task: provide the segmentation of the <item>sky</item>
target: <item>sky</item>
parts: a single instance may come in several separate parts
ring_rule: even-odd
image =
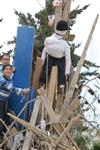
[[[3,18],[3,22],[1,23],[0,24],[0,44],[1,42],[1,41],[5,41],[9,39],[10,38],[12,38],[12,36],[15,36],[17,31],[18,22],[18,18],[17,17],[14,13],[14,9],[17,9],[15,10],[20,11],[24,13],[29,12],[34,16],[34,14],[40,10],[41,9],[43,8],[41,7],[38,0],[1,0],[0,3],[0,18]],[[44,1],[44,2],[42,2],[43,7],[45,6],[45,1],[44,0],[41,1]]]
[[[73,7],[72,8],[76,6],[76,8],[78,3],[81,7],[87,4],[91,4],[81,15],[77,16],[76,23],[73,27],[73,28],[72,32],[75,33],[76,36],[74,41],[77,43],[78,41],[78,43],[82,43],[82,45],[77,51],[78,54],[81,54],[82,52],[88,37],[94,21],[98,13],[100,15],[100,12],[99,1],[97,0],[93,1],[95,0],[75,0],[72,4]],[[99,18],[95,28],[95,30],[92,37],[91,43],[90,43],[86,58],[99,65],[100,65],[100,48],[99,39],[100,31],[99,27],[100,21],[100,16],[99,17]]]

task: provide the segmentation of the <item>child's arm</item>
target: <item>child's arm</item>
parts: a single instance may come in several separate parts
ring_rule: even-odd
[[[30,91],[29,88],[23,88],[25,89],[14,87],[13,87],[12,91],[18,95],[22,94],[27,95],[29,92]]]

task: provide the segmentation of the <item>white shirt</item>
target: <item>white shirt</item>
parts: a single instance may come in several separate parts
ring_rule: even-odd
[[[44,46],[45,46],[42,52],[42,59],[45,59],[46,55],[46,53],[51,56],[55,58],[61,58],[65,56],[65,64],[66,62],[65,67],[65,75],[70,74],[71,61],[70,52],[70,48],[68,44],[63,38],[63,37],[58,35],[55,33],[53,34],[49,37],[46,38],[44,42]]]

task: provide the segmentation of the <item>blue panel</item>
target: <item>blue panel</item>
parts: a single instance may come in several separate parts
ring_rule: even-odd
[[[29,122],[31,115],[34,105],[35,98],[36,96],[36,92],[34,88],[31,88],[30,91],[29,95],[29,99],[28,103],[29,101],[28,108],[28,112],[27,119]]]
[[[33,28],[25,27],[18,27],[17,35],[16,48],[15,63],[16,71],[14,77],[14,85],[16,86],[20,86],[21,88],[25,87],[29,87],[30,85],[30,77],[32,62],[33,45],[34,39],[34,30]]]
[[[13,78],[14,86],[22,88],[26,88],[30,87],[31,70],[32,66],[33,47],[34,41],[34,36],[35,32],[34,28],[28,27],[18,27],[17,31],[16,46],[16,52],[14,61],[14,65],[16,68],[16,72],[14,74]],[[16,114],[17,115],[21,110],[25,104],[27,97],[26,99],[24,98],[22,103],[21,101],[22,97],[20,95],[20,97],[13,94],[10,99],[10,109],[14,111]],[[25,114],[23,113],[22,112],[21,118],[25,118]],[[34,91],[35,93],[35,90]]]

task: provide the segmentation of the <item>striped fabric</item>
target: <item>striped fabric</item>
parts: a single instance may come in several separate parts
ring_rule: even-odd
[[[13,92],[19,95],[20,94],[21,94],[22,89],[21,88],[17,88],[13,86],[13,83],[11,79],[7,79],[6,77],[2,76],[0,76],[0,101],[7,101],[9,97],[11,94],[11,92]]]

